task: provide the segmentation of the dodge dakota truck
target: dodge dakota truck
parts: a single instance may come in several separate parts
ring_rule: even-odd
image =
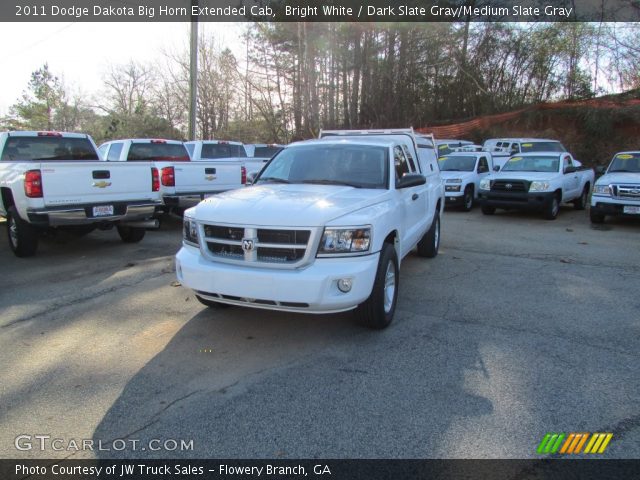
[[[36,252],[40,233],[45,230],[66,229],[78,233],[87,233],[95,228],[108,229],[115,225],[123,242],[138,242],[144,237],[146,229],[158,226],[153,218],[156,208],[161,205],[158,170],[148,163],[106,165],[101,162],[93,140],[86,134],[51,132],[0,132],[0,215],[7,217],[8,240],[11,250],[19,257],[31,256]]]
[[[460,207],[465,211],[471,211],[478,196],[480,181],[492,172],[493,168],[492,157],[489,152],[455,152],[455,151],[439,158],[439,164],[441,173],[445,186],[446,206],[455,206]]]
[[[627,215],[640,218],[640,151],[626,151],[615,154],[604,175],[597,180],[593,189],[590,208],[590,219],[592,223],[603,223],[607,215],[612,216]]]
[[[440,239],[440,219],[443,206],[441,185],[438,172],[422,172],[416,157],[397,136],[334,136],[291,144],[278,153],[259,174],[252,186],[209,198],[184,213],[183,247],[176,256],[176,272],[180,283],[194,291],[198,300],[208,307],[228,304],[275,310],[322,314],[355,309],[356,317],[363,325],[376,329],[385,328],[392,322],[397,303],[401,260],[416,247],[419,256],[432,257],[437,256]]]
[[[572,202],[576,209],[586,209],[590,188],[594,182],[594,170],[586,169],[567,152],[542,152],[519,154],[511,157],[501,170],[482,179],[479,186],[479,198],[483,214],[490,215],[495,213],[496,208],[511,209],[529,209],[542,210],[545,219],[552,220],[557,217],[561,203]]]
[[[212,161],[192,162],[188,152],[183,143],[175,140],[153,139],[124,139],[107,142],[100,146],[99,150],[103,159],[110,162],[152,162],[160,174],[160,192],[164,205],[164,210],[180,210],[194,205],[206,197],[225,191],[243,187],[246,182],[246,171],[240,161]]]

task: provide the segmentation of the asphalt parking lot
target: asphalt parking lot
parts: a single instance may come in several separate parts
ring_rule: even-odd
[[[121,244],[116,232],[95,232],[82,239],[62,235],[42,241],[37,257],[18,260],[8,250],[5,225],[0,223],[0,456],[6,458],[114,457],[321,458],[531,458],[546,432],[613,432],[613,438],[603,458],[640,458],[640,221],[616,219],[594,229],[585,214],[564,206],[557,220],[549,223],[535,214],[507,213],[484,217],[477,208],[469,213],[446,211],[440,255],[431,261],[412,254],[402,263],[399,301],[394,322],[385,332],[369,331],[355,325],[349,313],[325,316],[304,315],[235,308],[208,310],[175,281],[173,257],[181,241],[181,221],[172,217],[137,245]],[[41,450],[35,440],[30,450],[17,451],[13,441],[20,434],[63,438],[62,450]],[[150,451],[150,439],[193,441],[193,450]],[[105,450],[73,452],[69,441],[102,440]],[[125,450],[113,449],[115,439],[131,441]]]

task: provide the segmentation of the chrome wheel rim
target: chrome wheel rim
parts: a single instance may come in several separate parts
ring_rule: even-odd
[[[11,244],[15,247],[19,246],[18,245],[18,239],[17,224],[15,219],[12,215],[9,220],[9,237]]]
[[[558,214],[559,206],[558,200],[554,198],[552,205],[552,214],[554,217]]]
[[[469,193],[465,195],[465,206],[467,209],[471,209],[473,201],[473,198],[471,194]]]
[[[384,298],[384,309],[387,314],[392,310],[394,301],[396,286],[396,274],[395,267],[392,261],[389,261],[387,267],[385,275]]]

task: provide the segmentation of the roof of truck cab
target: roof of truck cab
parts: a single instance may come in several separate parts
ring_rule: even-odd
[[[542,151],[538,152],[532,152],[518,153],[511,156],[510,158],[517,157],[526,157],[547,156],[553,156],[570,155],[570,153],[565,151],[566,152],[545,151]]]
[[[356,135],[352,136],[342,135],[336,136],[329,136],[318,139],[313,139],[296,142],[290,144],[283,148],[287,148],[307,145],[320,144],[325,144],[329,143],[334,144],[352,144],[363,145],[386,146],[391,146],[399,143],[393,138],[386,138],[382,136],[378,137],[371,135]]]
[[[225,144],[240,145],[244,145],[243,143],[239,141],[225,140],[194,140],[185,142],[183,143],[187,144],[193,144],[197,143],[208,144]]]
[[[492,141],[500,141],[521,142],[554,142],[561,143],[558,139],[536,138],[506,137],[504,138],[494,138],[486,140],[485,143]]]
[[[1,133],[5,135],[17,137],[18,136],[27,137],[50,136],[60,136],[68,138],[88,138],[88,134],[72,132],[46,131],[6,131]]]
[[[129,138],[125,139],[116,139],[105,142],[103,144],[107,144],[115,142],[124,142],[129,141],[133,143],[156,143],[179,144],[183,144],[183,142],[178,140],[165,139],[157,138]]]

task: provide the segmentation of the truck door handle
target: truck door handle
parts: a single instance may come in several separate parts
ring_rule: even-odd
[[[216,168],[205,168],[205,174],[209,174],[208,175],[212,174],[216,174]]]
[[[96,171],[92,171],[92,175],[93,179],[109,179],[110,177],[110,171],[106,170],[94,170]]]
[[[415,193],[412,196],[412,200],[414,200],[414,201],[418,199],[419,198],[419,194]]]

